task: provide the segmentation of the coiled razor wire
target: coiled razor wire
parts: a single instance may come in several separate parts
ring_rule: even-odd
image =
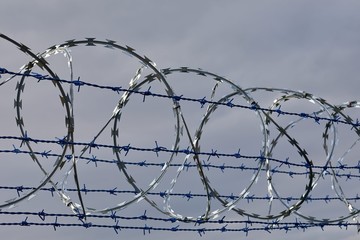
[[[82,223],[68,226],[99,227],[112,228],[116,231],[126,226],[88,224],[87,217],[102,216],[97,214],[107,214],[122,210],[143,200],[167,217],[163,221],[196,223],[201,224],[214,222],[224,224],[223,220],[216,220],[230,210],[247,219],[244,223],[258,224],[265,227],[255,228],[259,230],[299,228],[298,218],[307,221],[304,228],[312,226],[339,226],[358,225],[357,219],[359,212],[354,203],[358,200],[358,193],[347,196],[341,184],[341,179],[360,178],[360,161],[355,165],[344,164],[344,160],[352,150],[356,150],[360,134],[360,123],[345,112],[360,107],[359,101],[353,101],[338,105],[334,105],[323,99],[306,92],[271,88],[252,88],[244,89],[226,78],[204,70],[186,67],[157,69],[155,63],[145,56],[140,56],[132,47],[120,45],[111,40],[100,41],[94,38],[87,38],[83,40],[72,40],[50,47],[42,53],[35,54],[26,46],[0,33],[1,39],[14,45],[22,52],[31,57],[30,61],[16,72],[0,67],[0,87],[17,78],[14,106],[16,113],[16,124],[20,131],[20,136],[8,136],[0,135],[0,140],[12,140],[21,144],[13,144],[13,149],[0,149],[0,153],[27,154],[39,168],[44,176],[43,180],[36,186],[0,186],[4,190],[15,190],[18,196],[0,203],[0,209],[11,208],[23,201],[32,198],[40,191],[49,191],[58,195],[63,203],[80,219]],[[158,101],[162,99],[171,103],[175,126],[171,148],[164,147],[155,142],[155,148],[127,145],[122,145],[122,130],[120,126],[126,106],[133,95],[141,95],[144,103],[146,98],[153,97]],[[244,109],[257,115],[262,140],[258,155],[248,155],[240,153],[242,142],[238,143],[239,149],[236,153],[219,152],[213,149],[202,152],[201,146],[205,129],[216,112],[223,109]],[[73,58],[70,50],[82,46],[100,46],[115,50],[140,62],[135,74],[131,79],[128,87],[110,86],[74,79]],[[59,92],[61,103],[64,108],[66,132],[62,138],[53,139],[39,139],[30,137],[30,130],[25,127],[25,116],[23,112],[25,85],[31,78],[43,82],[51,81]],[[79,93],[81,87],[89,87],[104,91],[108,90],[120,95],[110,116],[89,142],[79,142],[76,138],[77,130],[75,114],[76,86]],[[114,164],[133,190],[101,189],[87,189],[82,183],[78,173],[79,161],[93,162],[96,166],[105,163]],[[320,126],[325,123],[322,135],[322,145],[325,155],[323,163],[312,160],[307,151],[291,133],[298,125],[309,121]],[[249,181],[234,194],[227,195],[211,182],[209,172],[211,168],[223,171],[234,170],[252,172]],[[310,216],[300,211],[304,204],[316,200],[328,202],[337,200],[343,203],[348,212],[340,216],[329,218]],[[191,78],[196,85],[196,76],[201,76],[212,85],[209,98],[193,98],[179,95],[175,86],[180,83],[178,78]],[[306,176],[306,183],[301,196],[283,196],[273,177],[281,174],[291,176]],[[82,196],[88,193],[106,193],[113,195],[128,193],[135,194],[131,199],[98,208],[87,205]],[[197,197],[206,199],[205,208],[201,215],[186,215],[174,209],[171,202],[174,197],[182,197],[188,200]],[[190,168],[196,168],[204,193],[176,193],[177,184]],[[160,169],[158,175],[145,187],[140,186],[127,167],[131,165],[138,167],[156,167]],[[336,146],[339,141],[339,124],[349,127],[356,134],[355,140],[340,156],[336,156]],[[47,59],[58,54],[65,55],[71,80],[62,79],[51,67]],[[204,112],[194,134],[183,106],[185,102],[197,104]],[[127,154],[133,151],[158,154],[163,153],[169,154],[160,162],[126,161]],[[311,193],[327,175],[331,176],[331,185],[336,197],[312,197]],[[318,110],[310,112],[290,112],[281,110],[281,107],[297,100],[312,103]],[[252,201],[256,200],[268,202],[267,214],[255,212],[241,203],[242,200]],[[268,108],[261,106],[254,95],[267,93],[278,93],[282,94]],[[290,158],[275,157],[277,145],[285,142],[298,153]],[[260,177],[266,175],[267,189],[266,196],[256,196],[250,194]],[[111,149],[115,159],[101,159],[96,156],[86,157],[94,149]],[[173,168],[177,168],[167,189],[159,192],[155,191]],[[42,152],[37,151],[33,146],[39,143],[62,147],[59,153],[52,149]],[[104,132],[110,128],[112,144],[103,144],[99,142]],[[50,157],[56,159],[52,169],[46,169],[40,159]],[[155,82],[160,83],[165,90],[164,94],[149,91]],[[54,181],[55,175],[67,166],[66,173],[60,182]],[[281,220],[290,216],[296,216],[296,222],[279,225]],[[42,225],[25,221],[18,223],[5,223],[2,225],[19,225],[23,226]],[[211,164],[209,160],[214,157],[225,159],[223,165]],[[75,188],[67,188],[69,176],[74,176]],[[239,159],[240,165],[225,164],[227,159]],[[32,215],[37,213],[2,212],[2,214]],[[159,204],[150,197],[154,195],[162,198],[164,204]],[[201,235],[205,232],[206,228],[186,229],[190,231],[196,231]],[[145,231],[155,230],[155,227],[134,227]],[[77,192],[77,202],[69,196],[69,192]],[[55,227],[68,225],[59,223],[42,223]],[[282,210],[278,211],[273,209],[274,203],[282,205]],[[279,122],[286,117],[294,118],[285,124]],[[33,72],[34,67],[39,67],[45,74]],[[347,170],[358,170],[359,174],[340,172]],[[239,231],[249,232],[250,228],[246,226]],[[223,227],[216,230],[223,232],[231,230]],[[303,167],[302,171],[293,171],[294,167]],[[178,227],[171,227],[168,231],[179,231]],[[355,223],[351,224],[346,222],[351,217]],[[281,170],[281,166],[287,166],[289,170]],[[151,85],[146,91],[142,90],[146,85]],[[180,163],[176,161],[179,157],[183,159]],[[65,215],[54,214],[55,218]],[[245,102],[236,105],[236,101]],[[79,152],[75,147],[82,147]],[[151,73],[145,74],[145,69]]]

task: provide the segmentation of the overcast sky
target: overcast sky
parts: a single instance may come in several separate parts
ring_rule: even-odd
[[[140,56],[145,55],[155,63],[158,69],[183,67],[200,68],[226,78],[243,88],[261,87],[302,90],[323,98],[333,105],[359,99],[360,21],[360,2],[355,0],[338,1],[324,0],[283,1],[279,0],[249,1],[137,1],[72,1],[68,0],[40,1],[2,0],[0,8],[0,32],[30,47],[34,53],[42,52],[49,47],[67,40],[94,37],[100,40],[112,39],[120,45],[133,47]],[[120,125],[121,137],[120,144],[153,148],[156,142],[169,149],[174,145],[174,123],[171,101],[147,97],[143,104],[143,96],[135,96],[124,109]],[[219,152],[235,153],[239,148],[243,154],[256,155],[261,149],[263,137],[259,126],[261,122],[257,116],[242,109],[233,108],[214,112],[204,130],[200,145],[205,152],[216,148]],[[23,96],[23,114],[26,128],[31,136],[54,140],[65,135],[64,110],[59,101],[59,91],[49,82],[39,82],[28,79]],[[77,47],[72,49],[75,77],[96,84],[126,86],[141,64],[120,51],[112,51],[102,48]],[[200,239],[197,232],[152,232],[144,236],[142,230],[121,230],[117,236],[113,229],[62,227],[54,231],[52,227],[28,227],[0,226],[0,232],[4,239],[37,238],[65,239],[91,239],[125,237],[129,239],[185,239]],[[82,87],[75,95],[75,140],[89,143],[109,118],[120,96],[110,91]],[[2,165],[0,186],[35,186],[43,179],[43,175],[28,156],[0,153]],[[346,230],[334,226],[306,230],[274,231],[270,234],[264,231],[249,232],[248,239],[359,239],[354,226]],[[95,163],[82,164],[79,172],[80,184],[95,188],[132,190],[118,170],[108,164],[95,167]],[[173,73],[167,79],[177,95],[209,100],[214,82],[213,78],[187,74]],[[294,126],[293,134],[317,163],[325,163],[322,135],[325,123]],[[16,125],[14,104],[16,79],[0,87],[1,135],[19,136],[20,132]],[[227,170],[223,173],[217,168],[208,178],[221,194],[238,194],[248,185],[253,174]],[[41,192],[34,199],[20,203],[13,211],[42,211],[56,213],[71,213],[58,198],[47,192]],[[0,66],[15,71],[31,59],[8,42],[0,39]],[[306,204],[302,210],[304,214],[335,218],[348,213],[343,205],[328,205],[322,203]],[[284,177],[274,177],[282,195],[300,197],[308,179]],[[195,168],[182,173],[174,192],[204,192]],[[197,216],[204,212],[206,201],[202,199],[192,199],[174,198],[172,206],[185,214]],[[133,198],[132,194],[115,196],[88,194],[84,198],[87,203],[100,209]],[[184,103],[182,110],[193,136],[205,111],[199,104]],[[160,167],[129,167],[128,170],[140,186],[146,187],[160,172]],[[148,215],[167,218],[144,201],[116,213],[120,216],[139,216],[147,210]],[[339,126],[339,148],[334,155],[341,156],[358,137],[349,128]],[[142,161],[163,163],[169,155],[162,152],[158,158],[155,153],[131,152],[124,160],[136,162]],[[283,138],[274,152],[275,157],[300,161],[297,152]],[[284,105],[282,109],[291,112],[311,112],[321,109],[304,100],[293,100],[294,104]],[[69,79],[66,59],[60,56],[49,57],[50,67],[64,79]],[[282,94],[258,91],[252,94],[262,107],[268,107]],[[202,239],[239,239],[246,235],[242,232],[207,232]],[[348,181],[340,180],[348,197],[358,194],[357,177]],[[252,212],[267,213],[266,202],[256,201],[247,205],[246,200],[241,207]],[[267,196],[266,178],[264,173],[250,194]],[[318,185],[318,196],[334,195],[329,177]],[[176,173],[176,167],[169,170],[158,190],[166,190]],[[25,221],[26,215],[14,216],[0,215],[0,223]],[[120,220],[119,225],[162,226],[159,222],[135,222]],[[346,164],[353,166],[357,164],[359,151],[355,147],[346,159]],[[114,159],[111,150],[99,150],[92,152],[100,159]],[[143,87],[144,91],[150,89],[165,95],[164,86],[156,82]],[[0,149],[19,147],[21,143],[0,140]],[[234,91],[225,83],[219,87],[217,98]],[[37,144],[34,149],[41,151],[52,149],[53,153],[61,151],[59,147]],[[1,192],[1,204],[11,196],[16,197],[16,190]],[[247,220],[233,213],[225,212],[226,220]],[[109,127],[101,138],[105,144],[111,144]],[[112,224],[112,220],[91,219],[92,224]],[[278,122],[285,126],[297,118],[285,117]],[[61,181],[68,166],[55,176],[54,182]],[[180,148],[186,148],[189,144],[186,138],[180,141]],[[247,105],[242,97],[234,97],[234,102]],[[357,110],[348,110],[353,119],[358,119]],[[235,160],[220,160],[219,164],[235,164]],[[68,188],[74,187],[72,175],[68,178]],[[37,216],[29,216],[28,221],[41,222]],[[162,209],[162,198],[152,197]],[[274,210],[284,211],[284,206],[274,205]],[[177,227],[177,223],[166,223],[165,227]],[[182,228],[195,228],[191,225],[181,224]],[[43,164],[50,170],[53,162]],[[215,164],[217,160],[213,156],[209,161]],[[59,219],[62,223],[75,220]],[[256,167],[256,163],[246,163],[251,167]],[[76,200],[76,193],[68,193]],[[233,229],[244,225],[231,225]],[[182,156],[176,163],[184,161]]]

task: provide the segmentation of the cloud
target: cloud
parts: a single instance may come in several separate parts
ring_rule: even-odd
[[[4,25],[1,31],[28,46],[36,53],[44,51],[47,47],[75,38],[96,37],[100,39],[112,39],[123,45],[134,47],[141,56],[146,55],[161,68],[185,66],[204,69],[229,78],[242,87],[274,87],[309,91],[336,104],[349,100],[358,99],[359,51],[359,3],[355,1],[340,2],[334,1],[308,1],[294,2],[273,0],[256,2],[234,1],[223,2],[213,1],[201,2],[181,1],[174,3],[166,1],[109,1],[102,3],[90,3],[86,1],[54,1],[50,3],[41,1],[24,2],[18,1],[5,1],[2,5],[0,18]],[[160,105],[153,99],[146,97],[146,107],[141,100],[132,95],[128,107],[124,109],[123,129],[124,143],[155,146],[155,139],[162,146],[171,147],[174,141],[173,127],[175,118],[159,123],[159,119],[172,115],[171,104]],[[261,143],[260,122],[253,113],[248,116],[245,110],[238,113],[233,107],[231,111],[217,110],[211,117],[201,140],[202,149],[210,151],[217,143],[223,151],[236,151],[238,145],[242,153],[253,153],[246,144],[251,145],[256,153]],[[111,52],[107,49],[82,47],[78,49],[73,49],[75,74],[85,81],[108,84],[121,82],[121,86],[126,86],[140,64],[119,52]],[[29,132],[54,139],[64,127],[64,112],[58,99],[58,89],[48,90],[44,83],[28,79],[24,95],[23,110]],[[82,88],[76,96],[78,101],[76,116],[83,132],[76,132],[76,139],[90,140],[109,117],[118,100],[119,95]],[[48,235],[55,239],[66,237],[85,237],[89,239],[116,235],[113,229],[59,228],[56,232],[50,227],[39,227],[33,232],[34,227],[3,227],[6,238],[26,236],[31,239],[40,236]],[[318,228],[306,230],[303,234],[301,230],[265,232],[261,231],[250,232],[249,237],[276,239],[282,238],[355,239],[356,231],[353,227],[346,231],[336,227],[325,227],[325,232]],[[132,189],[114,168],[101,166],[95,168],[93,164],[83,162],[79,171],[80,182],[106,188]],[[189,74],[173,74],[166,77],[177,94],[208,99],[214,82],[211,78],[204,78]],[[1,135],[20,135],[14,119],[16,113],[13,109],[16,81],[0,87]],[[39,193],[35,200],[18,205],[19,211],[40,211],[45,207],[47,212],[70,212],[56,197],[50,198],[50,193]],[[247,183],[243,173],[239,179],[235,172],[222,173],[219,169],[208,171],[210,180],[223,194],[238,193],[236,182]],[[17,68],[24,64],[29,57],[17,52],[16,48],[1,40],[1,67]],[[201,238],[197,233],[153,232],[144,236],[142,230],[124,230],[118,233],[129,238]],[[182,174],[174,190],[189,189],[205,193],[197,172],[194,168]],[[196,130],[205,111],[198,103],[183,102],[183,111],[192,132]],[[21,175],[14,177],[9,163],[2,171],[8,185],[14,178],[22,184],[38,184],[40,176],[22,166]],[[160,172],[158,167],[138,168],[129,166],[140,185],[144,187]],[[177,209],[190,214],[199,212],[200,201],[179,197],[173,200]],[[165,217],[144,202],[119,212],[119,216],[141,215],[147,208],[149,214]],[[279,188],[289,186],[280,193],[291,193],[299,187],[303,192],[303,181],[297,179],[290,183],[292,178],[278,174]],[[142,161],[163,163],[155,153],[131,153],[124,159],[134,162]],[[108,203],[101,197],[93,197],[89,192],[85,199],[97,206],[112,204],[124,199],[130,199],[134,195],[123,195],[110,198]],[[256,92],[251,95],[266,108],[272,104],[272,100],[282,94]],[[63,78],[68,78],[65,59],[55,58],[50,64]],[[203,236],[209,239],[224,237],[228,239],[243,237],[245,233],[216,233],[208,232]],[[176,171],[175,167],[167,173],[157,191],[168,189]],[[262,173],[261,180],[249,193],[267,194],[265,177]],[[260,206],[262,202],[245,203],[240,204],[252,212],[268,210]],[[299,125],[291,132],[302,138],[311,133],[306,126]],[[108,159],[115,158],[110,151],[94,150],[100,157]],[[331,182],[326,183],[318,192],[324,196],[331,191]],[[161,225],[153,222],[133,222],[120,220],[120,224]],[[106,129],[103,140],[111,145],[110,129]],[[212,156],[210,163],[215,164],[230,163]],[[284,143],[278,151],[279,155],[290,152]],[[161,84],[154,84],[150,91],[164,91]],[[309,138],[308,148],[319,145],[312,142],[322,136]],[[309,151],[315,156],[323,156],[323,149]],[[356,147],[346,160],[353,165],[351,157],[356,156],[357,151]],[[48,146],[38,143],[35,148],[42,152]],[[181,147],[186,148],[189,144],[185,136],[181,141]],[[52,119],[54,128],[47,130],[47,119]],[[24,220],[25,214],[10,219],[18,222]],[[220,87],[221,94],[229,93],[230,87]],[[0,147],[12,147],[12,143],[2,141]],[[60,182],[67,168],[55,176]],[[151,196],[160,207],[163,199]],[[47,108],[48,117],[41,115],[41,108]],[[19,155],[14,155],[16,161],[26,161]],[[178,223],[163,223],[167,227],[174,227]],[[231,219],[240,219],[237,215],[229,213]],[[28,221],[39,220],[37,216],[31,216]],[[74,187],[74,181],[69,177],[69,186]],[[314,205],[308,204],[306,209],[310,212]],[[343,186],[353,186],[342,179]],[[294,107],[291,111],[297,111],[299,106],[288,104]],[[72,198],[77,199],[76,193],[70,192]],[[175,160],[181,164],[183,155]],[[0,221],[10,221],[5,215]],[[340,146],[347,150],[346,145],[340,142]],[[246,102],[237,97],[235,101]],[[17,191],[13,190],[9,195],[14,195]],[[8,158],[3,153],[0,158]]]

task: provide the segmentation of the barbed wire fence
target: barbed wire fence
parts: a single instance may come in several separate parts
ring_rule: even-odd
[[[42,53],[35,54],[26,46],[0,33],[1,42],[10,43],[32,59],[17,72],[0,63],[0,90],[11,84],[15,85],[15,97],[12,101],[15,117],[11,123],[2,124],[0,135],[0,159],[6,175],[0,184],[1,198],[0,215],[20,217],[20,221],[11,222],[5,217],[0,226],[36,226],[51,227],[55,230],[60,227],[106,228],[118,233],[123,230],[136,230],[148,234],[155,231],[182,232],[193,232],[202,236],[208,232],[241,232],[247,235],[253,231],[276,231],[305,230],[312,228],[337,227],[343,229],[354,226],[359,232],[357,183],[360,178],[360,159],[356,158],[360,133],[360,122],[356,117],[360,102],[352,101],[336,105],[306,92],[272,88],[242,88],[229,79],[207,71],[188,67],[157,69],[155,63],[126,45],[122,46],[111,40],[100,41],[94,38],[67,41],[49,48]],[[72,49],[84,47],[88,52],[88,47],[104,47],[115,51],[133,63],[134,69],[122,61],[125,70],[117,69],[108,86],[102,77],[94,83],[89,72],[107,74],[99,68],[86,68],[85,76],[75,77],[76,69]],[[17,210],[20,206],[32,201],[46,201],[51,209],[51,202],[63,202],[62,212],[41,209],[26,211]],[[70,77],[63,77],[55,72],[50,61],[55,55],[64,55]],[[100,106],[111,95],[111,112]],[[125,78],[129,83],[124,87],[118,83]],[[4,120],[11,113],[1,109]],[[124,71],[135,72],[134,76],[127,77]],[[61,98],[55,101],[49,99],[50,94]],[[43,99],[33,102],[37,95],[43,95]],[[98,119],[101,123],[95,126],[92,122]],[[16,171],[11,173],[7,167]]]

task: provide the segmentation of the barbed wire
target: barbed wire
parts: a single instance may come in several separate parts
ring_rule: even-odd
[[[139,216],[133,216],[129,217],[119,216],[114,212],[109,215],[91,215],[90,218],[108,218],[115,222],[115,224],[95,224],[83,221],[83,216],[78,216],[71,214],[47,213],[43,210],[38,212],[0,212],[0,214],[26,216],[21,222],[14,222],[0,223],[0,226],[21,226],[25,227],[34,226],[51,226],[55,231],[60,227],[80,227],[88,229],[89,228],[104,228],[113,229],[117,235],[122,230],[142,230],[144,235],[147,234],[151,234],[151,231],[187,232],[197,232],[201,237],[207,232],[219,232],[223,233],[228,232],[244,232],[248,236],[250,232],[257,231],[266,231],[270,233],[275,230],[281,230],[287,233],[294,229],[305,231],[310,228],[320,227],[323,231],[325,227],[338,227],[341,229],[346,229],[350,226],[357,225],[354,223],[344,222],[340,222],[336,224],[326,223],[317,224],[311,223],[304,223],[298,220],[291,222],[279,222],[253,221],[249,219],[242,221],[228,221],[223,218],[216,221],[209,220],[205,222],[198,221],[192,223],[195,223],[194,228],[180,228],[179,225],[168,227],[156,227],[145,224],[143,226],[125,225],[120,225],[118,220],[125,221],[129,221],[138,220],[142,222],[153,221],[159,221],[163,224],[169,223],[172,224],[176,223],[178,220],[171,218],[161,218],[148,216],[145,211],[143,215]],[[74,218],[80,221],[77,223],[61,223],[59,218]],[[205,224],[222,224],[222,227],[199,227]],[[32,216],[40,218],[41,222],[31,222],[27,220]],[[55,217],[54,221],[45,221],[50,217]],[[236,224],[236,228],[232,228],[232,224]],[[239,223],[243,225],[243,227],[239,227]],[[253,227],[254,224],[257,227]]]
[[[230,99],[226,102],[220,102],[208,100],[204,97],[200,99],[190,98],[183,95],[177,96],[171,96],[152,92],[149,90],[144,91],[138,90],[134,90],[120,87],[100,85],[84,81],[79,79],[71,81],[69,80],[50,77],[47,75],[43,75],[33,72],[24,73],[11,71],[0,67],[0,75],[10,75],[9,80],[16,76],[29,77],[35,78],[39,81],[43,81],[45,80],[70,84],[72,84],[78,87],[78,93],[82,86],[94,87],[94,88],[110,90],[119,94],[122,92],[126,92],[144,95],[143,101],[145,101],[145,97],[149,96],[163,98],[167,98],[180,101],[198,102],[203,107],[206,105],[213,104],[221,106],[226,106],[232,108],[239,108],[264,111],[270,113],[275,113],[279,115],[287,115],[298,116],[302,118],[309,118],[314,120],[315,122],[324,121],[347,124],[353,127],[359,127],[360,125],[359,119],[354,120],[350,119],[343,120],[336,115],[332,118],[323,117],[317,116],[316,112],[309,113],[301,112],[302,113],[283,111],[279,108],[275,109],[263,108],[259,106],[254,102],[249,106],[233,103],[234,99]],[[192,69],[187,67],[183,67],[179,69],[163,69],[160,71],[166,75],[173,71],[179,71],[185,73],[193,71],[199,71],[199,75],[206,76],[206,72],[202,73],[202,69]],[[359,101],[350,101],[342,104],[346,106],[338,106],[340,110],[346,108],[359,107]],[[263,88],[267,91],[279,90],[285,93],[287,89],[279,89]],[[145,77],[145,78],[153,82],[155,76],[150,74]],[[326,102],[326,100],[319,98],[319,101]],[[311,94],[298,92],[300,94]],[[252,91],[257,91],[254,89],[249,89]],[[217,78],[214,80],[222,80]],[[255,88],[259,90],[262,88]]]
[[[356,149],[360,134],[360,121],[350,116],[346,111],[360,107],[360,101],[351,101],[338,105],[334,105],[323,99],[306,92],[272,88],[252,88],[244,89],[226,78],[207,71],[188,67],[157,69],[155,63],[145,56],[141,56],[132,48],[126,45],[122,46],[111,40],[104,41],[93,38],[82,40],[69,40],[64,43],[50,47],[42,53],[35,54],[26,46],[0,33],[0,38],[14,45],[33,59],[16,72],[0,65],[0,78],[5,77],[0,87],[17,78],[14,106],[16,113],[16,125],[20,131],[20,136],[0,134],[0,141],[18,141],[12,144],[13,149],[0,148],[0,153],[27,154],[45,176],[38,186],[0,186],[1,190],[16,190],[16,197],[1,203],[1,209],[13,206],[27,199],[31,199],[39,191],[50,191],[52,195],[56,193],[64,204],[72,210],[75,216],[83,216],[81,224],[50,223],[36,223],[25,220],[19,223],[0,223],[0,225],[40,226],[67,226],[112,228],[116,231],[122,229],[137,229],[146,232],[151,230],[172,231],[196,231],[201,235],[207,231],[242,231],[247,233],[253,230],[270,231],[268,221],[277,223],[292,215],[307,221],[302,228],[332,226],[342,226],[347,219],[353,218],[355,224],[345,223],[359,226],[357,218],[359,211],[354,204],[358,199],[358,193],[347,196],[339,181],[360,178],[360,159],[355,163],[343,163],[350,152]],[[133,95],[141,96],[143,104],[150,96],[156,100],[165,99],[171,102],[175,126],[173,142],[171,147],[162,146],[156,140],[153,148],[121,144],[120,123],[125,108]],[[204,130],[212,116],[217,112],[219,107],[226,109],[243,109],[255,113],[260,124],[262,143],[257,156],[240,153],[241,146],[231,154],[215,149],[201,151],[200,145],[203,140]],[[86,218],[97,215],[122,210],[143,200],[164,215],[181,222],[208,222],[225,214],[229,210],[249,219],[257,219],[251,222],[266,227],[233,229],[221,228],[207,228],[195,229],[174,227],[165,228],[91,224]],[[127,87],[104,85],[74,78],[71,49],[81,46],[101,46],[115,50],[135,59],[141,63]],[[65,120],[66,134],[53,140],[35,137],[25,125],[25,115],[23,109],[25,85],[29,78],[35,79],[39,85],[45,81],[52,82],[60,94],[61,104],[65,110]],[[107,121],[88,142],[76,141],[77,128],[75,124],[75,97],[85,87],[107,90],[121,96]],[[85,184],[81,185],[78,172],[79,159],[94,164],[110,163],[115,165],[133,190],[99,189],[87,189]],[[322,146],[325,154],[324,163],[314,162],[309,156],[308,152],[291,133],[296,126],[308,121],[320,128],[323,123]],[[206,171],[211,169],[218,169],[223,173],[231,169],[248,172],[250,177],[248,183],[237,193],[229,195],[220,194],[218,189],[210,181]],[[211,80],[212,87],[209,97],[195,98],[177,94],[172,85],[173,77],[182,74],[200,76]],[[327,203],[334,200],[342,202],[349,212],[333,218],[315,217],[303,214],[300,210],[304,203],[315,201],[323,201]],[[101,208],[88,208],[83,199],[83,194],[91,193],[106,193],[113,195],[132,192],[135,196],[123,202]],[[174,195],[189,200],[194,197],[206,198],[205,211],[199,216],[186,216],[172,208],[171,199]],[[303,176],[307,179],[303,192],[300,196],[281,196],[279,189],[275,184],[274,177],[280,175],[292,177]],[[201,182],[204,193],[173,193],[181,177],[190,168],[196,169]],[[154,167],[161,168],[157,175],[146,187],[142,188],[127,168],[131,165],[138,167]],[[61,78],[55,73],[46,59],[59,53],[65,56],[70,74],[70,80]],[[190,124],[183,111],[182,103],[194,103],[203,110],[203,114],[194,134],[190,129]],[[355,134],[355,139],[340,156],[334,151],[339,140],[339,125],[347,127]],[[295,100],[306,100],[318,109],[310,112],[286,111],[280,108],[287,103]],[[328,175],[335,197],[312,197],[311,194],[317,185]],[[246,209],[237,207],[241,200],[253,201],[258,200],[266,201],[268,205],[267,213],[253,213],[251,209]],[[161,162],[139,161],[125,161],[130,152],[154,153]],[[275,99],[270,107],[263,107],[253,96],[265,92],[279,93],[282,95]],[[266,175],[267,192],[266,196],[249,195],[262,174]],[[275,157],[277,145],[285,142],[298,153],[289,157]],[[170,187],[163,191],[154,192],[173,167],[177,169],[170,182]],[[90,157],[86,155],[102,149],[112,149],[113,159],[102,158],[94,154]],[[101,142],[102,135],[109,127],[111,134],[111,144]],[[165,94],[150,90],[154,82],[160,83],[165,89]],[[67,165],[68,169],[60,182],[54,181],[55,175]],[[54,158],[53,166],[49,171],[40,158]],[[284,226],[270,229],[287,230],[300,227],[294,223],[286,223]],[[73,175],[76,188],[67,188],[68,178]],[[151,195],[159,196],[164,201],[161,205],[150,199]],[[275,200],[284,208],[278,212],[273,208]],[[78,203],[69,196],[68,191],[77,193]],[[40,143],[48,146],[43,152],[36,150]],[[281,122],[284,117],[295,117],[286,123]],[[40,68],[45,73],[34,73],[35,66]],[[223,95],[219,94],[221,86],[227,87]],[[211,158],[220,159],[214,164],[210,163]],[[65,89],[63,84],[69,84],[69,90]],[[60,150],[54,151],[55,146],[60,146]],[[151,85],[145,90],[140,90],[147,85]],[[231,160],[237,159],[236,166]],[[359,175],[350,171],[359,171]],[[8,211],[1,214],[13,214]],[[30,212],[26,215],[36,215]],[[184,159],[179,163],[178,158]],[[80,152],[75,149],[81,147]]]

